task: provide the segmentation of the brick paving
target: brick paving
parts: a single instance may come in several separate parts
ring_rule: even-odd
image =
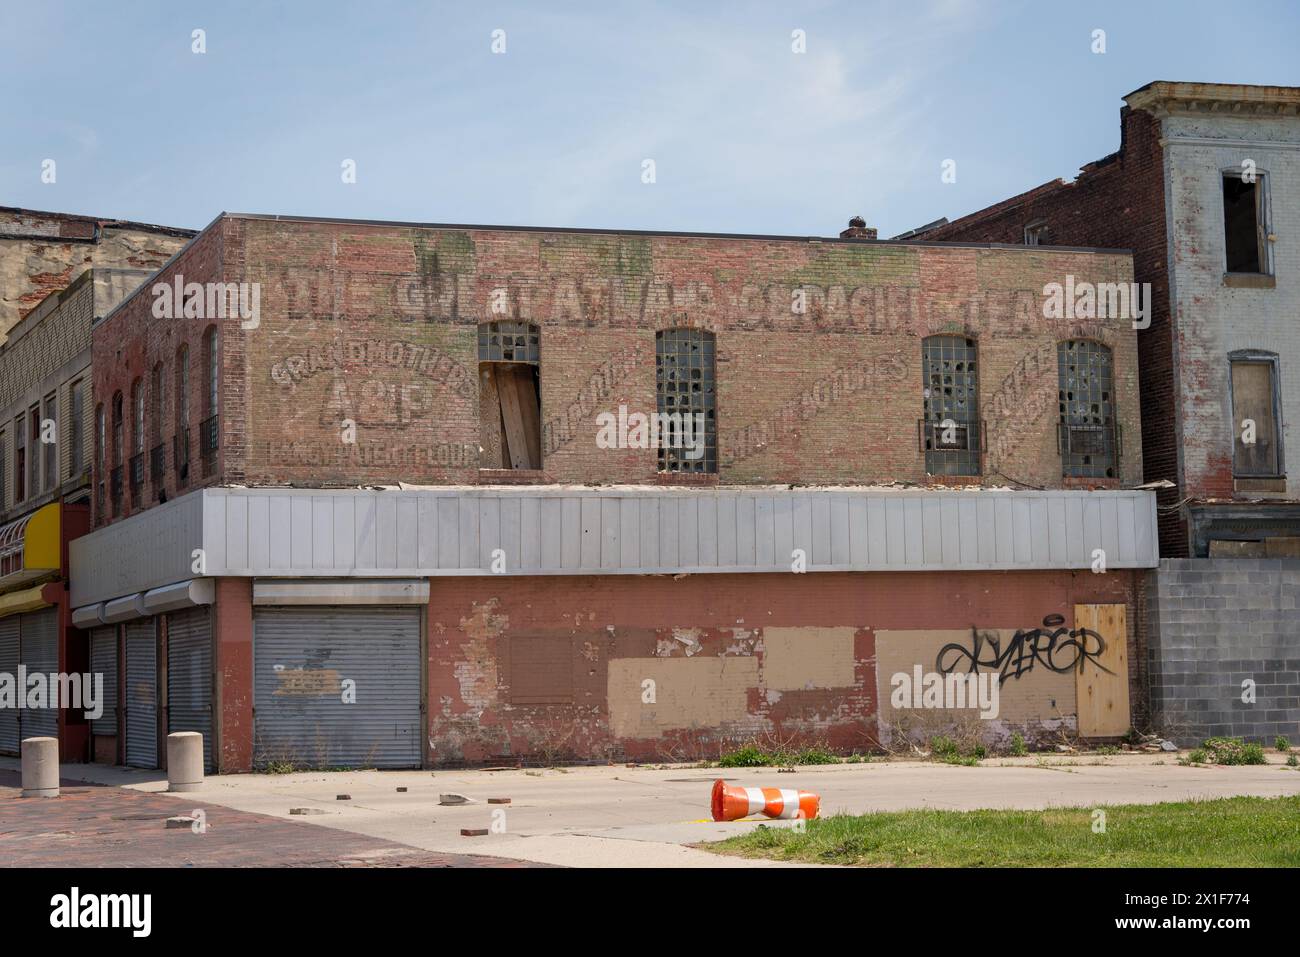
[[[397,843],[193,801],[183,803],[167,797],[133,790],[63,781],[59,799],[22,799],[19,772],[0,769],[0,867],[344,867],[348,868],[435,867],[542,867],[528,862],[481,856],[435,853]],[[166,829],[165,820],[200,808],[205,811],[207,831],[198,835],[188,828]]]

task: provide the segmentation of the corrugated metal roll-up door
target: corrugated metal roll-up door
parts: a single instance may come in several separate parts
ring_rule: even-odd
[[[205,768],[212,771],[212,647],[209,608],[202,607],[168,614],[167,621],[168,732],[195,731],[202,734]]]
[[[101,696],[103,704],[101,716],[91,721],[92,734],[104,736],[115,736],[118,732],[117,722],[118,690],[118,662],[117,629],[113,627],[95,628],[90,632],[90,666],[93,680],[94,675],[100,675],[102,682]]]
[[[419,608],[367,606],[347,607],[256,608],[254,620],[255,698],[255,763],[260,766],[278,762],[311,767],[418,767],[421,762],[421,677]],[[355,681],[355,703],[343,703],[345,680]]]
[[[59,672],[58,648],[58,626],[57,609],[50,609],[20,615],[20,657],[29,677],[37,672],[47,676],[47,706],[42,708],[23,708],[19,713],[19,730],[21,738],[41,736],[58,737],[58,684],[48,684],[48,676]]]
[[[157,748],[157,654],[154,618],[131,620],[126,625],[126,763],[131,766],[146,768],[158,767]]]
[[[15,694],[20,693],[16,687],[19,658],[19,626],[17,614],[0,619],[0,675],[7,675],[15,684]],[[20,749],[17,700],[10,706],[0,707],[0,753],[18,754]]]

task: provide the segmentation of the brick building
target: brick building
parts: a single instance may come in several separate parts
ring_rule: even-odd
[[[20,664],[33,673],[86,673],[108,658],[103,647],[93,656],[85,633],[73,627],[68,596],[67,542],[89,531],[91,456],[93,450],[90,335],[93,317],[105,315],[150,275],[147,271],[96,268],[84,271],[65,289],[48,296],[18,323],[0,349],[0,674],[15,675]],[[64,760],[86,760],[91,730],[82,710],[58,710],[52,707],[16,708],[7,704],[0,708],[0,752],[18,753],[21,738],[43,734],[59,737]],[[94,724],[108,743],[115,739],[112,704]],[[104,674],[111,700],[116,698],[115,674]],[[110,742],[105,757],[115,755]]]
[[[1204,557],[1213,552],[1256,556],[1295,555],[1300,528],[1300,444],[1284,442],[1288,423],[1300,421],[1300,390],[1294,382],[1300,356],[1295,319],[1300,310],[1300,245],[1288,228],[1296,223],[1300,183],[1300,88],[1156,82],[1125,96],[1119,151],[1083,167],[1075,182],[1054,181],[921,234],[933,240],[1132,248],[1136,281],[1151,284],[1151,326],[1139,332],[1145,478],[1175,484],[1160,493],[1162,555]]]
[[[1133,258],[1124,250],[875,241],[864,226],[835,239],[436,226],[223,214],[93,331],[95,417],[94,532],[72,544],[74,618],[82,627],[119,629],[134,696],[124,702],[129,763],[160,761],[159,731],[202,729],[213,766],[230,772],[271,763],[412,765],[511,760],[693,757],[761,734],[853,750],[906,730],[913,709],[893,701],[896,674],[1003,670],[1002,713],[989,733],[1121,735],[1144,706],[1141,577],[1156,557],[1154,496],[1143,490],[1137,337],[1128,314],[1046,319],[1052,287],[1130,282]]]
[[[1194,744],[1211,735],[1234,735],[1260,741],[1300,734],[1300,661],[1294,592],[1300,579],[1300,443],[1287,441],[1289,427],[1300,420],[1300,336],[1300,243],[1295,232],[1300,193],[1300,88],[1156,82],[1125,96],[1119,152],[1083,167],[1076,181],[1050,183],[922,234],[926,239],[1131,247],[1136,280],[1152,285],[1151,327],[1138,331],[1144,462],[1147,480],[1173,483],[1160,493],[1161,568],[1149,583],[1148,629],[1151,721],[1180,743]]]
[[[87,269],[95,266],[122,269],[154,270],[195,235],[195,231],[114,219],[0,206],[0,343],[12,327],[48,296],[65,288]]]

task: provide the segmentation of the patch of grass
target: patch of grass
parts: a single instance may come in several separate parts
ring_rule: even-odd
[[[1267,763],[1262,746],[1258,744],[1248,744],[1240,738],[1213,737],[1205,740],[1202,745],[1209,757],[1209,763],[1231,766],[1244,765],[1261,765]]]
[[[963,751],[953,738],[943,735],[939,735],[931,738],[930,743],[931,755],[937,760],[950,764],[964,766],[973,766],[987,756],[987,748],[982,744],[975,744]]]
[[[1024,756],[1028,754],[1028,749],[1023,734],[1017,731],[1012,735],[1009,749],[1009,753],[1013,756]]]
[[[804,765],[821,765],[841,763],[841,758],[821,748],[814,747],[792,750],[777,749],[769,751],[753,744],[749,744],[721,756],[716,766],[727,768],[764,767],[786,767]]]
[[[771,755],[752,745],[748,745],[722,755],[717,763],[719,767],[728,768],[753,767],[767,766],[771,764]]]
[[[262,773],[279,775],[293,773],[299,769],[292,762],[282,761],[273,761],[257,769]]]
[[[855,816],[841,815],[808,821],[803,832],[766,826],[705,848],[719,853],[793,861],[862,866],[1054,867],[1067,866],[1141,867],[1300,867],[1300,795],[1277,798],[1244,797],[1150,805],[1107,806],[1105,833],[1092,832],[1092,808],[1059,808],[1048,811],[991,810],[964,812],[923,810]]]
[[[1275,740],[1275,747],[1278,752],[1288,752],[1292,748],[1288,738],[1283,735],[1278,735]]]
[[[1179,763],[1184,765],[1199,764],[1204,764],[1208,763],[1208,757],[1205,749],[1198,748],[1190,751],[1185,757],[1179,759]]]
[[[1111,756],[1120,754],[1122,750],[1118,747],[1113,745],[1102,745],[1095,749],[1095,754],[1106,756]]]
[[[1296,767],[1300,766],[1300,761],[1295,753],[1290,753],[1287,758],[1286,763],[1287,767]]]
[[[869,763],[871,760],[871,755],[867,754],[853,754],[844,759],[844,763],[850,764]]]

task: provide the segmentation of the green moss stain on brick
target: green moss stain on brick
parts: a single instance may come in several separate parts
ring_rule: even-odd
[[[417,270],[422,277],[428,280],[466,272],[473,272],[475,268],[475,250],[472,238],[463,231],[440,231],[418,230],[413,232],[413,241]]]
[[[553,234],[543,238],[540,247],[542,267],[547,271],[567,275],[578,273],[596,278],[620,278],[624,280],[640,280],[653,274],[653,257],[651,240],[645,237],[575,234]]]
[[[792,285],[809,284],[821,286],[904,285],[917,285],[920,279],[920,260],[916,250],[897,246],[857,246],[842,244],[830,244],[810,249],[808,263],[782,275],[781,281]]]

